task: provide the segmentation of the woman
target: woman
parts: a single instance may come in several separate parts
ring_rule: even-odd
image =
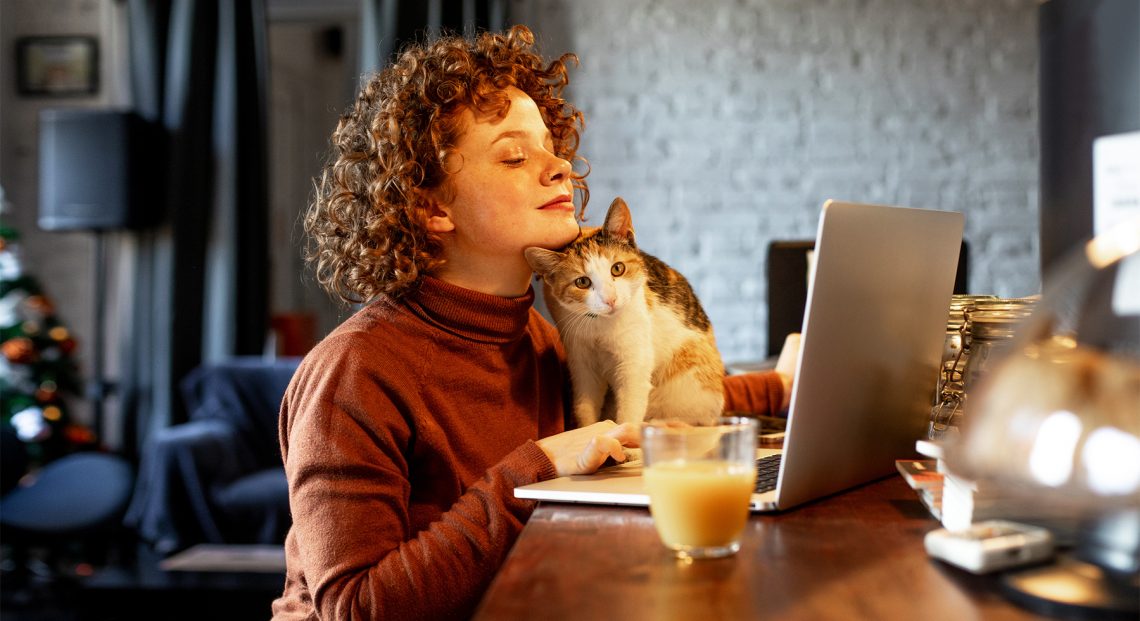
[[[522,252],[527,247],[560,248],[580,232],[572,196],[578,189],[584,206],[589,196],[583,178],[573,170],[582,113],[560,98],[570,54],[547,65],[533,50],[533,35],[523,26],[505,35],[483,34],[474,42],[452,37],[405,50],[395,64],[370,79],[333,135],[334,157],[324,171],[305,222],[319,282],[347,301],[369,303],[322,341],[303,361],[281,403],[280,441],[289,481],[293,525],[286,542],[288,568],[284,593],[273,605],[275,619],[448,618],[469,616],[534,507],[513,496],[513,487],[562,475],[593,472],[609,457],[624,461],[623,446],[637,446],[637,428],[608,422],[564,432],[570,382],[556,331],[533,309],[532,274]],[[771,412],[785,400],[780,376],[772,373],[726,383],[729,408]]]

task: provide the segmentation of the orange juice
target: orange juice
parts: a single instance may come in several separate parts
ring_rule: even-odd
[[[657,529],[664,543],[672,549],[722,547],[738,544],[749,515],[749,501],[755,482],[755,468],[751,465],[721,461],[689,461],[681,459],[655,463],[644,470],[644,480],[650,499],[650,510]]]

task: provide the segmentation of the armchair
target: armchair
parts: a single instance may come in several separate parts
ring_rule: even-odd
[[[160,553],[172,553],[198,543],[282,543],[291,523],[285,474],[278,446],[277,423],[281,399],[300,359],[290,358],[266,361],[258,357],[240,357],[216,364],[203,365],[186,376],[180,386],[190,421],[157,431],[143,449],[138,482],[124,521]]]

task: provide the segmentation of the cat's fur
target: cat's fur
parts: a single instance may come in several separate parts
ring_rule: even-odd
[[[600,421],[607,391],[611,392],[614,419],[619,423],[640,422],[645,419],[678,419],[690,422],[708,422],[722,414],[724,401],[724,366],[716,346],[712,326],[687,280],[679,273],[636,247],[629,208],[620,197],[612,202],[602,227],[587,231],[560,252],[531,247],[524,251],[529,264],[543,281],[546,303],[557,325],[567,353],[574,388],[574,414],[580,426]]]

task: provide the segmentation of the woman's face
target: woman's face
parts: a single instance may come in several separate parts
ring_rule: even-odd
[[[429,228],[441,234],[446,248],[450,271],[471,268],[495,269],[509,260],[525,266],[524,249],[533,245],[554,250],[571,242],[579,232],[572,201],[571,164],[554,154],[552,138],[535,102],[518,88],[508,87],[507,91],[511,104],[506,117],[481,116],[469,109],[462,113],[463,132],[445,162],[452,194],[450,202],[437,204],[436,212],[444,217],[429,218]]]

